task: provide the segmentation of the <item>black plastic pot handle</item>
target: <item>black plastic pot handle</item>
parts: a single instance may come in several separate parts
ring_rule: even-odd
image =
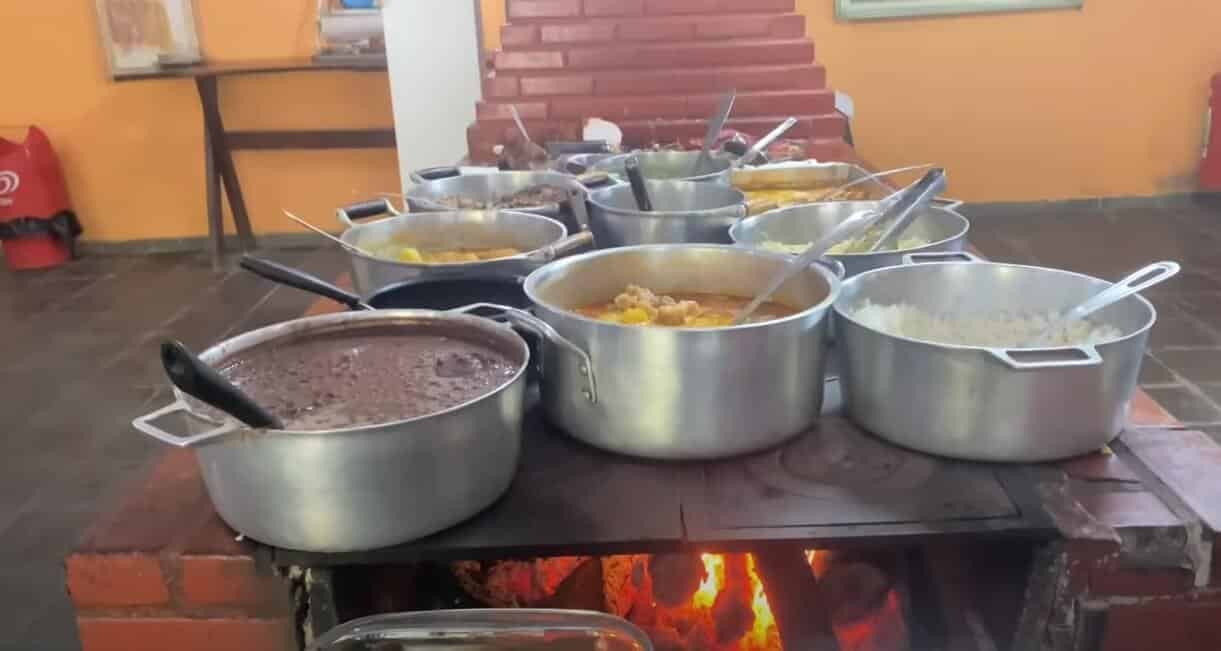
[[[163,367],[172,383],[184,392],[254,428],[284,429],[281,421],[263,408],[242,391],[201,360],[177,340],[166,340],[161,345],[160,353]]]
[[[638,209],[643,212],[650,212],[654,210],[649,196],[646,183],[641,172],[638,159],[634,156],[631,156],[625,161],[624,168],[632,190]]]
[[[340,210],[351,220],[357,220],[379,216],[390,212],[390,207],[386,199],[375,199],[350,205]]]
[[[361,297],[336,286],[313,275],[297,269],[264,259],[244,254],[240,262],[242,268],[271,281],[318,295],[343,304],[354,310],[370,310],[375,309],[362,301]]]
[[[461,170],[455,166],[442,166],[418,170],[412,173],[412,177],[424,181],[428,181],[454,177],[461,175]]]

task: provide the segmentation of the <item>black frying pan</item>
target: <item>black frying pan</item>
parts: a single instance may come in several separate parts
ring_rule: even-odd
[[[418,309],[447,310],[477,303],[492,303],[525,309],[532,307],[521,286],[522,279],[469,278],[455,279],[434,279],[396,284],[378,290],[366,301],[359,296],[306,272],[261,258],[245,255],[240,262],[241,267],[273,282],[303,290],[336,301],[353,309]]]

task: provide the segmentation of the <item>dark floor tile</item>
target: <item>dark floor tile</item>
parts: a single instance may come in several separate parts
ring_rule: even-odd
[[[1221,423],[1221,408],[1188,387],[1176,386],[1178,387],[1150,388],[1145,390],[1152,398],[1183,423]]]
[[[1221,383],[1199,383],[1196,386],[1205,396],[1221,405]]]
[[[0,569],[0,639],[6,643],[17,642],[13,637],[24,632],[45,614],[52,599],[63,592],[63,574],[59,563],[23,563],[16,566]],[[60,621],[59,626],[74,627],[74,621]],[[39,649],[35,644],[19,647],[26,649]]]
[[[1150,334],[1149,347],[1154,350],[1176,347],[1202,347],[1221,346],[1221,335],[1204,323],[1179,311],[1171,309],[1164,311],[1159,310],[1158,318]]]
[[[1221,292],[1186,292],[1172,296],[1176,304],[1185,314],[1216,324],[1221,324]]]
[[[1159,385],[1165,385],[1174,384],[1178,381],[1170,370],[1153,357],[1149,355],[1145,355],[1142,362],[1139,378],[1139,382],[1141,386]]]
[[[1198,383],[1211,382],[1221,382],[1221,349],[1211,349],[1181,350],[1170,349],[1159,351],[1156,356],[1163,364],[1185,379]]]

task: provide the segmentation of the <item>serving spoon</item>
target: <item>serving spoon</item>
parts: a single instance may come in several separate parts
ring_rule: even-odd
[[[243,423],[254,428],[283,429],[282,422],[194,354],[181,341],[167,340],[161,344],[160,355],[165,372],[173,384],[183,392],[233,417]]]
[[[689,175],[693,177],[700,175],[701,171],[711,160],[711,150],[727,121],[736,99],[736,90],[729,90],[723,97],[714,115],[708,124],[701,150],[691,170]]]
[[[849,240],[869,231],[876,224],[895,217],[901,219],[908,214],[913,213],[922,205],[927,204],[944,186],[944,170],[934,169],[914,184],[896,193],[893,199],[880,210],[866,210],[858,212],[840,223],[827,234],[809,246],[805,251],[788,262],[753,300],[738,313],[731,324],[738,325],[743,323],[764,303],[789,280],[813,264],[836,244]]]
[[[1050,337],[1066,328],[1074,322],[1085,318],[1110,305],[1171,278],[1182,269],[1178,263],[1171,261],[1162,261],[1145,266],[1065,312],[1029,341],[1029,345],[1039,345],[1047,342]]]

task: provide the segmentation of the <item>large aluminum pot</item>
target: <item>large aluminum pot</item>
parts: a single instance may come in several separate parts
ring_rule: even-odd
[[[1148,300],[1135,294],[1093,315],[1090,319],[1116,327],[1124,336],[1098,345],[1039,349],[1002,349],[938,344],[891,335],[862,324],[852,313],[866,301],[886,305],[906,303],[934,314],[1060,313],[1112,284],[1107,281],[1062,270],[1018,265],[961,261],[904,265],[871,271],[846,281],[835,307],[841,378],[849,416],[867,430],[900,445],[939,455],[981,461],[1033,462],[1060,459],[1098,450],[1120,433],[1156,312]]]
[[[762,323],[716,328],[674,328],[629,326],[588,319],[570,310],[610,299],[632,282],[660,292],[705,292],[751,297],[789,262],[786,256],[721,245],[654,245],[601,250],[556,261],[535,271],[526,280],[525,291],[535,306],[536,330],[552,343],[543,347],[543,403],[550,420],[579,440],[610,451],[655,459],[709,459],[727,457],[768,448],[804,431],[818,420],[823,399],[826,316],[839,291],[839,278],[820,266],[812,266],[779,289],[775,299],[803,310],[791,317]]]
[[[876,208],[877,202],[863,201],[859,202],[826,202],[792,206],[769,211],[737,222],[728,230],[732,241],[742,246],[757,247],[767,240],[789,244],[802,244],[814,242],[855,213]],[[962,202],[943,201],[930,206],[920,213],[904,234],[929,240],[929,244],[900,251],[829,255],[844,264],[848,278],[870,270],[902,264],[904,254],[963,251],[970,225],[968,220],[956,211]]]
[[[626,180],[624,166],[628,157],[636,157],[639,162],[642,176],[651,180],[677,180],[699,182],[707,182],[729,186],[734,157],[722,154],[715,154],[704,166],[699,174],[692,174],[692,169],[700,155],[700,151],[639,151],[602,159],[593,163],[593,170],[603,171],[622,181]]]
[[[485,319],[461,314],[418,310],[383,310],[314,316],[272,325],[231,338],[203,352],[200,359],[214,366],[237,352],[283,339],[368,328],[443,331],[477,338],[521,362],[518,372],[496,391],[444,412],[380,425],[325,431],[255,430],[230,419],[218,423],[201,404],[175,390],[176,402],[132,422],[137,429],[172,446],[195,449],[206,488],[220,517],[237,531],[266,544],[305,551],[330,552],[365,550],[398,544],[442,530],[467,519],[495,501],[512,482],[519,456],[528,352],[525,341],[508,328]],[[160,418],[181,413],[190,433],[178,435],[162,429]]]
[[[376,249],[392,242],[401,242],[405,246],[442,249],[459,247],[474,248],[510,247],[523,251],[520,255],[488,261],[445,264],[427,264],[407,263],[348,250],[356,292],[367,298],[384,288],[394,285],[438,280],[522,278],[539,266],[593,243],[593,235],[585,230],[570,236],[566,227],[554,219],[531,213],[504,210],[398,213],[387,200],[378,200],[340,209],[338,213],[339,222],[348,228],[340,238],[346,243],[364,250]],[[353,220],[384,215],[393,217],[358,225]]]
[[[590,195],[589,221],[598,247],[603,248],[649,244],[686,243],[730,243],[728,228],[744,217],[747,211],[745,195],[732,187],[715,184],[680,181],[645,181],[655,211],[645,212],[639,210],[630,186],[622,184],[594,191]]]

